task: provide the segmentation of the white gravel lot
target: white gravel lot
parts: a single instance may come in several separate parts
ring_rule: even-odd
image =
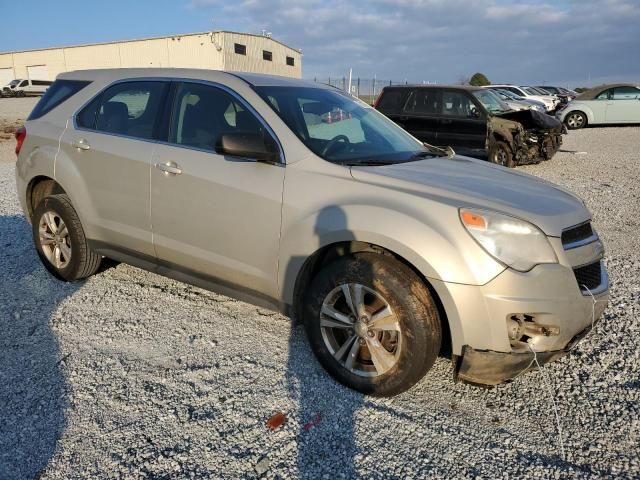
[[[0,305],[0,479],[169,478],[445,478],[638,478],[640,474],[640,348],[640,268],[639,215],[640,127],[586,129],[566,135],[564,149],[549,162],[520,169],[568,187],[585,199],[607,248],[607,262],[613,285],[610,307],[592,333],[566,358],[497,388],[486,390],[452,382],[450,362],[442,359],[417,387],[393,399],[370,399],[336,384],[319,366],[309,350],[302,328],[279,315],[125,265],[113,266],[82,283],[65,284],[51,278],[41,266],[32,246],[30,230],[16,202],[13,160],[0,162],[0,283],[2,298]],[[284,412],[289,420],[276,432],[265,428],[265,421],[276,411]],[[560,429],[555,422],[553,398],[560,416]],[[579,156],[568,151],[588,152]]]

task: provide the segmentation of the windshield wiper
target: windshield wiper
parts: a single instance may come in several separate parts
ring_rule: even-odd
[[[386,160],[350,160],[352,161],[335,162],[346,166],[381,166],[393,164],[399,162],[395,162]]]

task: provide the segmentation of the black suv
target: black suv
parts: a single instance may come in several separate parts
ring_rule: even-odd
[[[488,89],[460,86],[405,85],[384,87],[375,104],[375,108],[387,116],[421,141],[436,146],[451,147],[458,153],[487,159],[498,164],[511,167],[550,159],[560,147],[565,129],[559,121],[549,115],[533,110],[512,111],[500,98]]]

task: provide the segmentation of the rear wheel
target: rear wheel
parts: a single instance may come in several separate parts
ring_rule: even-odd
[[[384,396],[395,395],[408,389],[421,379],[432,366],[440,349],[441,329],[437,310],[428,289],[412,270],[391,258],[372,253],[363,253],[340,259],[324,268],[313,281],[306,295],[304,318],[306,331],[313,350],[319,361],[332,376],[345,385],[361,392]]]
[[[568,129],[574,130],[575,129],[579,129],[585,127],[587,124],[587,119],[586,115],[582,112],[578,111],[575,111],[568,114],[565,119],[565,123]]]
[[[511,168],[515,167],[515,163],[513,159],[513,154],[510,147],[507,143],[501,141],[497,141],[491,148],[489,154],[489,159],[492,163],[503,166]]]
[[[48,271],[58,278],[67,281],[72,281],[88,277],[97,271],[100,265],[102,257],[91,250],[87,242],[80,220],[67,195],[61,194],[46,197],[39,202],[32,218],[32,229],[34,241],[39,257]]]

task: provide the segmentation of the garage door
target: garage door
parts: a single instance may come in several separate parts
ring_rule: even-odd
[[[13,68],[0,68],[0,87],[2,87],[14,79],[14,75]]]
[[[27,71],[29,79],[34,80],[49,80],[47,65],[36,65],[34,66],[27,66]]]

